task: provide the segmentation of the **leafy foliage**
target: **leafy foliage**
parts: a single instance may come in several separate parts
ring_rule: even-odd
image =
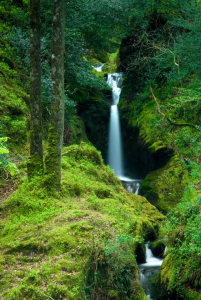
[[[8,155],[9,151],[7,147],[5,146],[5,142],[7,142],[8,138],[6,137],[1,137],[0,140],[0,174],[2,174],[1,168],[2,169],[8,172],[13,176],[18,170],[15,164],[10,161],[9,162]]]

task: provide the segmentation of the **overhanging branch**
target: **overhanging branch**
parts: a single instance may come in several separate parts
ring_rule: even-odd
[[[194,128],[197,129],[195,125],[188,123],[178,123],[173,121],[167,116],[163,113],[161,112],[160,107],[156,98],[153,92],[152,87],[150,87],[150,91],[152,96],[155,101],[159,114],[169,121],[172,125],[179,126],[189,126]]]

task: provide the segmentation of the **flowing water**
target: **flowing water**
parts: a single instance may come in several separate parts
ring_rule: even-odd
[[[108,84],[112,89],[112,103],[110,113],[110,117],[109,138],[109,142],[108,161],[111,169],[113,169],[117,177],[119,177],[119,178],[123,176],[123,170],[122,149],[121,133],[120,126],[120,122],[119,117],[118,106],[117,106],[119,101],[121,90],[122,78],[122,74],[120,73],[114,73],[112,74],[108,74],[108,78],[107,82]]]
[[[151,280],[156,276],[159,271],[161,265],[163,261],[163,259],[160,259],[153,256],[152,252],[149,248],[149,246],[150,245],[146,244],[146,263],[142,264],[139,265],[140,277],[140,282],[146,294],[148,299],[151,299]]]
[[[120,178],[125,189],[133,193],[138,194],[141,180],[136,179],[132,179],[124,176],[123,158],[122,151],[122,147],[121,132],[119,115],[118,108],[119,99],[120,99],[122,81],[123,77],[122,78],[122,73],[115,73],[111,74],[108,74],[108,78],[107,83],[112,89],[112,102],[110,114],[109,138],[108,161],[110,168],[114,170],[116,176]]]
[[[121,181],[123,185],[126,190],[131,192],[137,195],[139,194],[139,192],[140,184],[142,180],[134,179],[125,178],[121,178]]]

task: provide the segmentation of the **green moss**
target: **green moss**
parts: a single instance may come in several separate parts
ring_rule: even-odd
[[[198,291],[190,289],[184,289],[185,299],[188,300],[200,300],[201,298],[201,293]]]
[[[165,218],[144,198],[125,191],[121,185],[120,181],[108,167],[104,166],[101,156],[93,146],[82,143],[63,149],[64,154],[62,160],[62,188],[60,194],[50,189],[49,184],[50,178],[46,175],[24,182],[10,198],[5,201],[1,213],[0,252],[1,250],[0,268],[1,272],[0,297],[5,300],[42,299],[47,296],[56,299],[62,298],[71,299],[83,299],[84,295],[88,297],[95,295],[101,296],[106,299],[122,299],[123,295],[128,295],[129,299],[138,300],[147,299],[138,281],[138,269],[134,254],[137,245],[150,230],[157,233],[160,225]]]
[[[143,181],[140,190],[143,195],[154,205],[162,212],[166,214],[168,212],[175,207],[177,203],[181,200],[185,189],[189,181],[189,176],[188,172],[184,167],[179,160],[177,156],[174,156],[169,162],[166,166],[156,171],[149,173]]]
[[[64,131],[64,144],[68,146],[75,144],[79,144],[82,142],[90,143],[88,140],[85,130],[85,126],[83,121],[80,117],[76,116],[72,116],[67,126],[65,124]]]
[[[27,167],[29,175],[29,179],[30,178],[36,175],[40,175],[43,171],[43,162],[40,156],[32,155],[31,154],[28,158],[27,163]]]
[[[120,66],[119,51],[118,49],[117,52],[110,54],[107,61],[103,67],[102,69],[102,73],[112,73],[116,72],[118,67]]]
[[[163,255],[165,248],[166,247],[164,242],[162,241],[157,241],[153,242],[150,246],[150,248],[154,256],[162,258],[163,256]]]
[[[64,151],[63,156],[67,156],[76,160],[87,160],[92,162],[96,165],[98,165],[102,166],[103,165],[103,161],[100,152],[99,152],[93,147],[87,144],[83,143],[79,144],[81,145],[73,145],[67,148],[65,152]]]

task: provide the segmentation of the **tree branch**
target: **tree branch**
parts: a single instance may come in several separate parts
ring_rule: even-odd
[[[157,108],[158,111],[160,115],[167,119],[172,125],[179,126],[189,126],[194,128],[197,129],[195,125],[188,123],[178,123],[171,120],[171,119],[161,112],[160,107],[156,98],[153,92],[152,87],[150,87],[150,91],[152,96],[155,101]]]

